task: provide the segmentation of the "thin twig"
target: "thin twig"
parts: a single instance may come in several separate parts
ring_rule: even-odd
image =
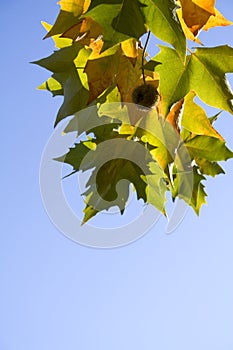
[[[150,38],[151,31],[149,29],[145,45],[144,46],[142,56],[142,67],[143,81],[145,85],[146,83],[145,76],[144,65],[144,61],[146,49]]]

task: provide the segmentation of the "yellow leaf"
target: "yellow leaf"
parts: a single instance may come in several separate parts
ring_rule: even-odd
[[[185,96],[184,101],[184,109],[181,121],[181,125],[186,129],[196,135],[210,136],[211,137],[217,138],[222,141],[224,141],[223,137],[214,129],[209,120],[205,112],[205,110],[194,102],[194,99],[196,95],[195,91],[191,91]]]
[[[232,25],[233,23],[225,18],[216,8],[215,11],[215,16],[210,16],[210,17],[203,29],[207,31],[207,30],[216,26],[225,26]]]
[[[72,26],[61,35],[61,37],[65,38],[69,38],[75,41],[78,41],[84,45],[90,45],[91,39],[96,39],[102,34],[102,30],[101,26],[89,17],[86,17],[78,22],[78,23]]]
[[[124,55],[128,57],[134,58],[138,57],[138,50],[137,43],[135,39],[130,39],[125,41],[124,40],[121,44],[121,47]]]
[[[72,45],[72,40],[68,38],[63,38],[59,35],[56,35],[52,36],[52,38],[54,41],[55,45],[57,48],[61,48]],[[53,26],[49,24],[43,21],[41,23],[48,33],[51,29],[52,27]]]
[[[140,79],[142,73],[141,70],[141,65],[138,61],[138,58],[135,65],[133,65],[129,58],[124,55],[121,56],[119,73],[117,77],[117,84],[119,91],[121,95],[121,100],[124,102],[132,102],[132,93],[135,87],[141,84]]]
[[[196,37],[194,35],[189,29],[185,23],[183,18],[182,15],[182,10],[180,7],[177,11],[177,13],[181,26],[186,37],[187,38],[190,40],[197,42],[198,44],[202,44],[200,40]]]
[[[194,3],[201,8],[206,11],[210,13],[211,15],[215,15],[215,0],[193,0],[193,4]]]
[[[101,36],[98,40],[98,37],[95,41],[95,39],[90,39],[90,43],[89,47],[92,49],[93,53],[94,54],[98,54],[96,55],[100,54],[101,51],[103,47],[104,42],[103,41],[101,38]]]
[[[89,91],[89,99],[88,104],[94,100],[108,88],[115,83],[117,72],[118,74],[120,55],[120,51],[119,46],[117,51],[111,55],[106,56],[106,50],[105,52],[105,56],[96,54],[98,58],[88,60],[84,71],[87,75],[88,79]]]
[[[85,13],[88,9],[89,5],[90,7],[91,0],[60,0],[59,3],[62,11],[70,12],[74,14],[74,16],[78,16],[81,14]]]
[[[182,11],[182,16],[184,21],[188,28],[194,36],[197,36],[200,30],[207,22],[209,18],[213,12],[212,7],[207,11],[203,7],[208,7],[203,5],[206,3],[206,6],[209,1],[207,0],[200,1],[194,0],[200,4],[202,4],[202,7],[199,6],[191,0],[180,0]]]

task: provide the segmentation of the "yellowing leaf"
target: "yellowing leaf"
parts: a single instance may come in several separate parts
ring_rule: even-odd
[[[92,38],[93,39],[97,39],[102,33],[102,29],[100,25],[94,21],[89,17],[85,17],[87,18],[82,19],[77,23],[72,26],[61,35],[61,37],[65,38],[69,38],[75,41],[78,41],[84,45],[89,45]]]
[[[38,87],[39,90],[47,90],[51,92],[53,96],[62,95],[64,94],[62,86],[54,77],[50,77],[48,80],[39,86]]]
[[[184,109],[181,121],[181,125],[186,129],[196,135],[204,135],[214,137],[219,139],[222,141],[224,141],[223,137],[214,129],[209,120],[203,108],[202,108],[196,104],[193,100],[196,95],[195,92],[191,91],[186,96],[184,100]]]
[[[61,48],[72,45],[72,40],[68,38],[61,38],[61,36],[59,35],[54,35],[53,37],[52,35],[52,39],[53,39],[55,44],[57,48]],[[48,33],[51,29],[52,27],[53,26],[43,21],[41,23],[43,26],[47,31]]]
[[[123,52],[124,55],[128,57],[134,58],[138,57],[138,50],[137,43],[135,39],[128,39],[130,40],[123,41],[121,44],[121,48]]]
[[[90,6],[91,0],[62,0],[58,2],[60,4],[61,10],[68,12],[70,12],[74,14],[74,16],[78,16],[87,11],[89,6]]]
[[[207,31],[209,29],[218,26],[225,26],[232,25],[233,23],[225,18],[216,8],[215,11],[215,16],[212,15],[207,22],[203,29]]]
[[[100,94],[110,86],[114,84],[116,79],[115,78],[118,72],[120,57],[120,48],[112,55],[100,57],[95,59],[88,60],[84,71],[87,74],[90,94],[89,97],[89,103],[96,99]]]
[[[213,4],[214,4],[215,0],[209,1],[207,1],[206,6],[204,6],[205,2],[206,1],[195,1],[195,2],[191,0],[180,0],[182,11],[182,16],[184,21],[188,28],[193,34],[194,36],[198,36],[197,35],[200,30],[207,22],[209,18],[213,13],[214,15],[214,10],[212,6],[211,5],[207,6],[209,2]],[[198,6],[197,4],[198,2],[200,6],[200,2],[202,3],[202,7]],[[207,7],[208,11],[206,9]]]
[[[178,10],[177,8],[177,13],[181,26],[186,38],[188,38],[190,40],[197,42],[199,44],[201,44],[201,41],[196,37],[194,35],[187,26],[182,16],[182,10],[180,7]]]
[[[64,32],[78,22],[80,16],[86,11],[90,4],[90,0],[61,0],[59,3],[61,7],[60,11],[54,25],[44,38],[47,38],[55,35],[64,33]]]
[[[144,23],[144,17],[142,12],[143,4],[137,0],[117,0],[112,1],[102,0],[92,1],[89,9],[86,16],[91,18],[100,25],[103,30],[102,34],[104,43],[103,50],[105,50],[125,40],[132,38],[139,39],[147,30]]]
[[[215,0],[192,0],[192,2],[207,12],[208,12],[213,15],[215,15],[215,7],[214,9],[215,4]]]
[[[168,115],[166,119],[168,123],[169,122],[178,133],[180,133],[179,122],[179,120],[181,113],[184,102],[184,99],[182,99],[176,103],[172,108],[170,112],[169,111]]]

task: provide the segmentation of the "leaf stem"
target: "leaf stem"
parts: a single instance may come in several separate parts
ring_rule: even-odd
[[[146,41],[143,49],[142,58],[142,69],[143,81],[145,85],[146,83],[145,76],[144,65],[144,61],[146,49],[150,38],[151,31],[149,29]]]

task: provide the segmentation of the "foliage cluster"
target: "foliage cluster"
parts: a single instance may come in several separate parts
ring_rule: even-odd
[[[132,184],[138,198],[153,205],[166,216],[166,194],[169,190],[174,201],[176,197],[183,198],[198,214],[202,205],[207,201],[203,183],[207,176],[215,176],[225,172],[218,163],[233,157],[233,153],[226,146],[225,141],[213,125],[219,114],[223,110],[233,114],[233,95],[225,74],[233,72],[233,49],[227,45],[209,48],[202,45],[198,36],[201,30],[208,30],[213,27],[232,24],[215,7],[215,0],[61,0],[59,14],[53,27],[43,21],[43,25],[47,31],[45,38],[52,37],[57,49],[51,56],[33,62],[52,72],[52,76],[38,88],[50,91],[53,96],[62,95],[64,99],[56,117],[55,126],[66,117],[75,115],[66,128],[65,132],[76,131],[79,137],[84,131],[87,140],[78,140],[68,152],[57,160],[70,164],[74,172],[93,169],[87,184],[85,195],[84,223],[99,212],[116,205],[123,214],[129,195],[130,184]],[[164,43],[155,57],[151,57],[147,49],[149,38],[154,42],[158,39]],[[204,109],[196,101],[196,96],[206,104],[217,108],[215,117],[208,117]],[[186,46],[189,39],[195,41],[198,47],[191,50]],[[148,39],[143,47],[142,35]]]

